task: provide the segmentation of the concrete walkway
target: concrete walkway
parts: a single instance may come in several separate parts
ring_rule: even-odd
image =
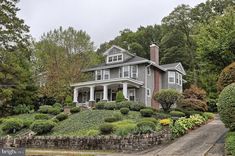
[[[224,126],[222,122],[220,120],[218,116],[216,116],[214,120],[203,126],[177,139],[172,143],[165,145],[157,146],[149,150],[138,153],[134,153],[128,155],[153,156],[205,156],[203,155],[210,156],[223,156],[224,151],[224,144],[223,142],[224,136],[227,130]],[[121,154],[122,155],[127,155],[129,154]]]

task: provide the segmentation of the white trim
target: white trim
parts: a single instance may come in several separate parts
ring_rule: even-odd
[[[173,71],[168,71],[168,83],[171,84],[175,84],[176,79],[175,81],[175,73],[174,71]],[[173,76],[174,75],[173,77],[171,75],[171,78],[174,78],[173,80],[174,80],[173,82],[170,82],[170,72]],[[174,74],[173,74],[173,73],[174,73]]]
[[[128,82],[134,84],[132,85],[137,85],[136,87],[138,88],[137,86],[140,86],[144,84],[144,82],[133,79],[127,78],[115,78],[113,79],[107,80],[91,81],[82,82],[73,84],[70,84],[71,87],[89,87],[90,85],[94,85],[109,84],[115,84],[119,83],[122,84],[122,82]]]
[[[102,80],[109,80],[110,78],[110,69],[106,69],[102,70]],[[106,75],[108,75],[108,79],[105,79],[105,75],[106,73],[105,72],[109,73]]]
[[[175,73],[175,80],[176,84],[180,85],[178,84],[180,84],[179,81],[180,81],[179,78],[180,73],[176,72]],[[177,81],[178,79],[178,83]]]
[[[182,74],[179,74],[179,84],[181,87],[183,82],[182,79]]]
[[[95,73],[95,80],[99,81],[97,78],[98,73],[97,75],[98,71],[100,71],[101,79],[99,80],[103,80],[103,76],[102,72],[103,74],[102,70],[96,70]]]
[[[137,79],[138,77],[138,65],[133,65],[129,67],[131,68],[130,70],[131,74],[131,78]],[[136,74],[135,72],[136,76],[137,77],[133,77],[133,73],[134,74],[132,69],[134,66],[136,67]]]
[[[114,45],[112,46],[102,54],[104,55],[108,55],[109,51],[114,48],[116,48],[120,50],[122,52],[124,52],[132,56],[133,56],[135,55],[122,48],[118,46]]]
[[[117,53],[119,54],[108,55],[106,58],[106,63],[109,64],[121,62],[123,62],[123,56],[124,58],[123,53]],[[113,60],[116,55],[117,59],[116,61]],[[121,60],[118,60],[118,56],[121,56]],[[109,58],[112,58],[112,60],[110,63]]]

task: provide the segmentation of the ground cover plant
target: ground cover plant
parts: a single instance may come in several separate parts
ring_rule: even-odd
[[[231,132],[233,131],[229,132],[228,132],[226,136],[225,143],[226,154],[228,155],[235,156],[235,131]]]

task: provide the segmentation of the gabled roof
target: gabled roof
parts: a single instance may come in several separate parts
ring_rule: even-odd
[[[159,65],[162,67],[167,70],[176,70],[183,74],[184,75],[186,75],[186,73],[181,63],[179,62],[175,63],[167,64]]]
[[[122,48],[118,46],[114,45],[113,45],[102,54],[104,55],[108,55],[109,52],[114,48],[121,50],[120,51],[120,52],[124,52],[132,56],[133,56],[135,55]]]

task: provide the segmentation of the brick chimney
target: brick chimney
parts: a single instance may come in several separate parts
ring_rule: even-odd
[[[159,47],[155,44],[151,44],[150,47],[150,60],[154,62],[159,65]]]

